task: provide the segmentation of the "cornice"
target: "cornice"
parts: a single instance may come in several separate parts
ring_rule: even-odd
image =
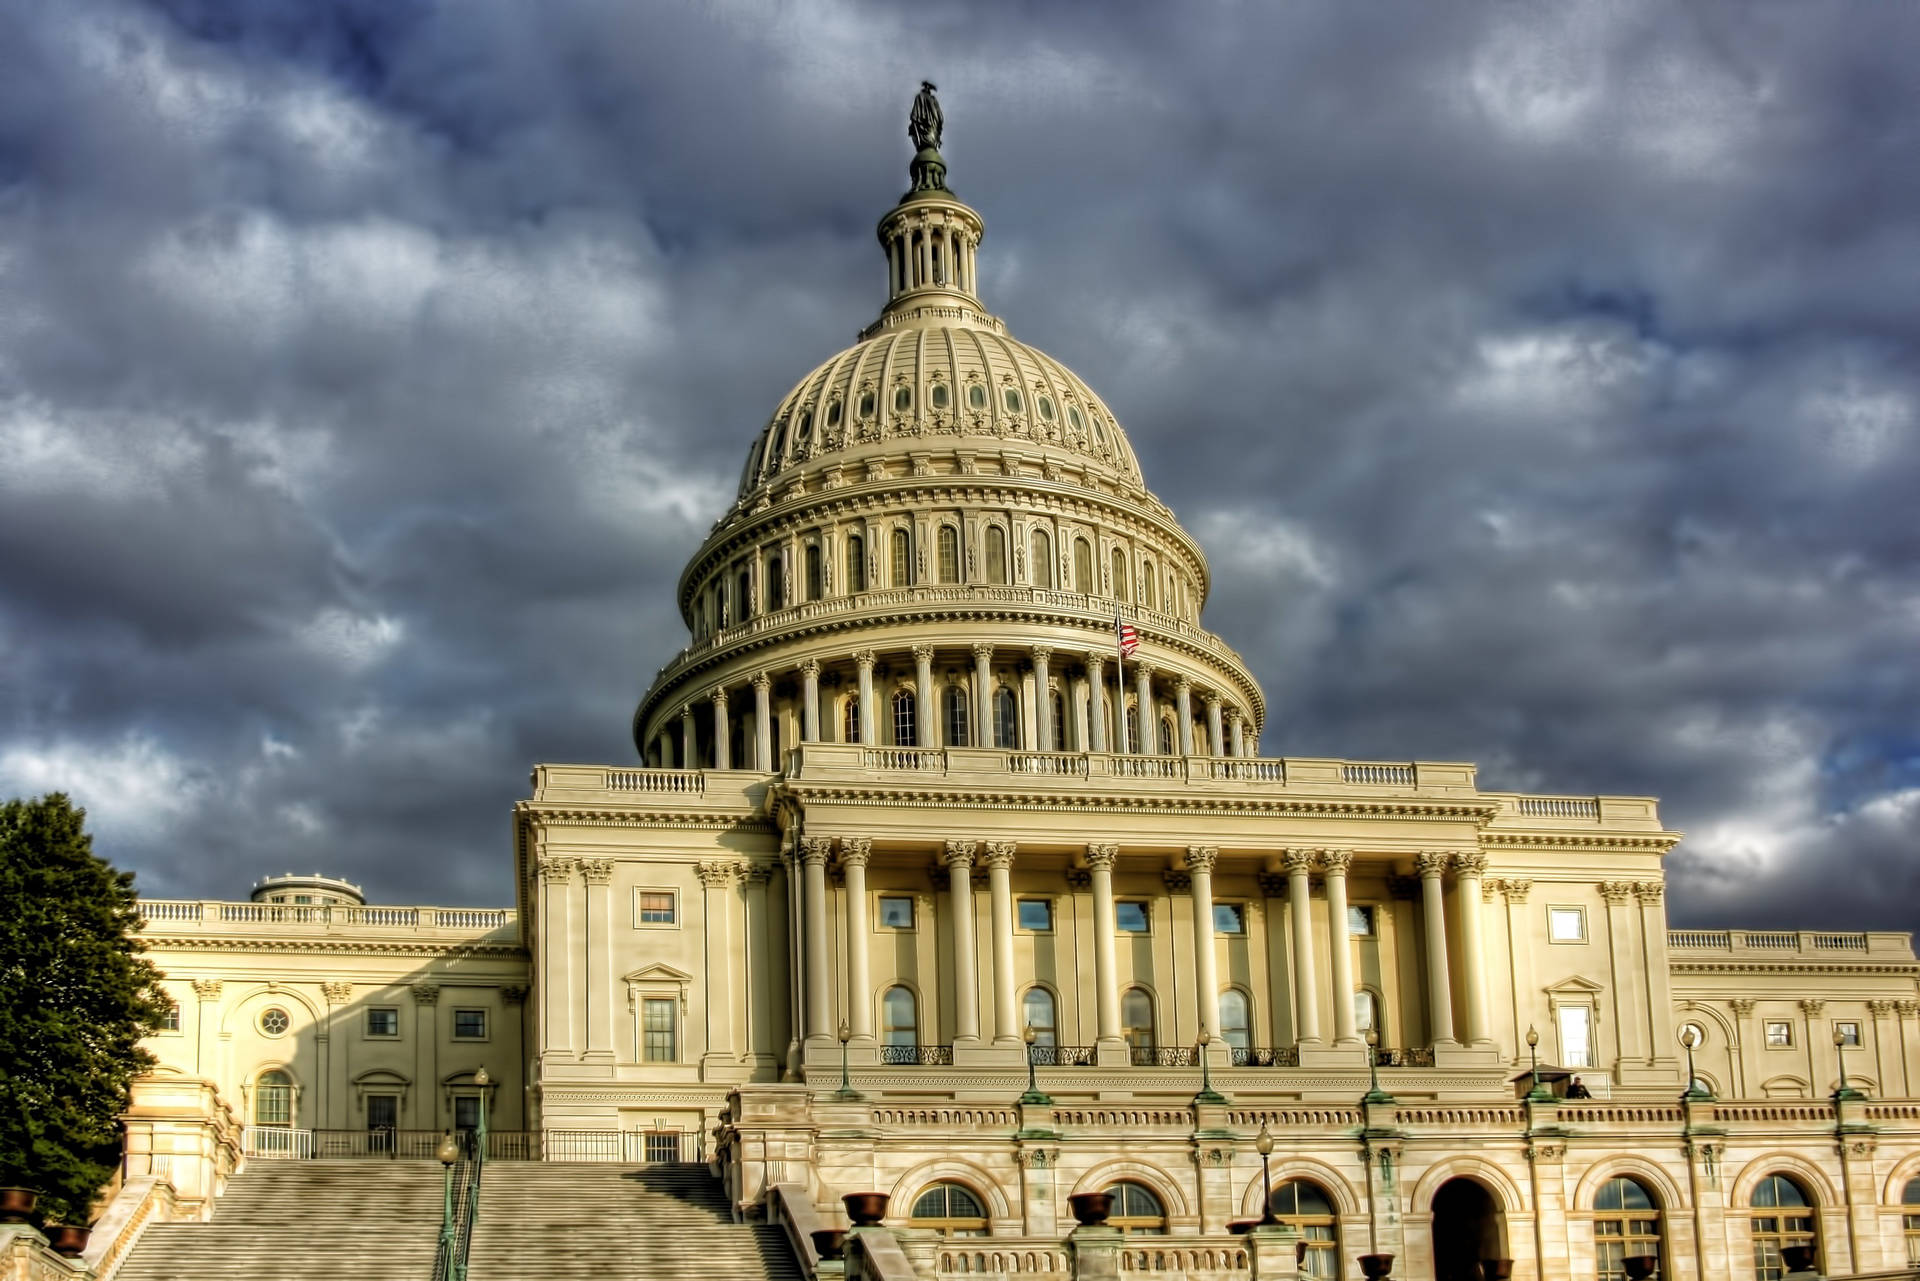
[[[1641,836],[1615,836],[1582,832],[1563,835],[1536,833],[1489,832],[1482,833],[1481,844],[1506,849],[1531,849],[1545,851],[1585,850],[1590,851],[1626,851],[1637,850],[1661,853],[1669,851],[1683,839],[1683,834],[1666,832]]]
[[[515,944],[453,944],[438,946],[423,942],[386,942],[326,938],[314,939],[245,935],[196,936],[144,934],[148,952],[166,949],[230,953],[270,953],[284,955],[367,955],[465,959],[499,959],[531,963],[530,953]]]
[[[657,809],[638,810],[583,803],[577,806],[564,803],[544,805],[523,801],[516,806],[516,813],[536,824],[563,822],[580,826],[698,830],[739,830],[777,834],[778,830],[771,816],[759,811],[724,813]]]
[[[1669,968],[1672,972],[1701,973],[1838,974],[1853,976],[1881,974],[1920,978],[1920,963],[1819,961],[1815,962],[1686,960],[1673,958],[1669,951]]]
[[[1497,802],[1406,800],[1364,798],[1345,800],[1195,794],[1188,792],[1163,797],[1134,793],[1109,796],[978,789],[951,790],[878,785],[831,785],[784,780],[775,785],[780,795],[803,805],[1004,810],[1012,809],[1059,813],[1091,813],[1116,810],[1145,811],[1182,815],[1233,813],[1283,814],[1298,817],[1346,819],[1428,818],[1481,823],[1498,810]]]

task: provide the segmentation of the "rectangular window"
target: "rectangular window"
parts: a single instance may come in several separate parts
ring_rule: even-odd
[[[1053,903],[1046,899],[1019,899],[1017,907],[1019,929],[1035,932],[1049,932],[1053,930]]]
[[[677,1062],[674,1001],[670,998],[646,998],[643,1004],[643,1060],[649,1062]]]
[[[878,900],[878,923],[882,928],[909,930],[915,928],[914,913],[914,900],[909,896],[899,896],[881,895]]]
[[[478,1129],[480,1110],[480,1100],[478,1095],[459,1095],[454,1098],[454,1129],[462,1131],[472,1131]]]
[[[1577,907],[1549,907],[1549,941],[1556,943],[1578,943],[1587,941],[1587,936],[1584,909]]]
[[[1561,1066],[1588,1068],[1593,1066],[1590,1038],[1591,1010],[1586,1005],[1559,1007],[1557,1013],[1561,1046]]]
[[[160,1030],[168,1032],[179,1032],[181,1028],[181,1012],[180,1005],[176,1002],[172,1002],[162,1020]]]
[[[1140,901],[1123,901],[1115,903],[1116,929],[1123,932],[1147,933],[1150,929],[1150,922],[1148,904]]]
[[[1792,1027],[1789,1021],[1768,1021],[1765,1025],[1765,1042],[1768,1048],[1790,1048],[1793,1044]]]
[[[679,1131],[645,1131],[643,1149],[646,1161],[650,1163],[674,1163],[680,1160],[681,1135]]]
[[[393,1007],[371,1007],[367,1011],[366,1035],[370,1037],[397,1037],[399,1033],[399,1010]]]
[[[398,1095],[369,1095],[366,1100],[366,1126],[369,1131],[390,1131],[398,1128]]]
[[[1373,905],[1349,905],[1348,910],[1348,934],[1353,937],[1374,937],[1376,932],[1375,909]]]
[[[1214,903],[1213,908],[1213,924],[1215,932],[1221,934],[1236,935],[1245,934],[1244,911],[1242,905],[1235,903]]]
[[[1835,1024],[1836,1037],[1843,1048],[1857,1048],[1860,1044],[1859,1023],[1851,1021],[1843,1021]]]
[[[636,894],[636,921],[638,925],[676,925],[677,911],[676,895],[671,891],[639,890]]]
[[[453,1035],[455,1039],[485,1039],[487,1034],[487,1012],[482,1009],[456,1009],[453,1013]]]

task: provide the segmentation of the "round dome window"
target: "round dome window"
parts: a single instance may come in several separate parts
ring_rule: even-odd
[[[270,1007],[261,1013],[258,1022],[261,1031],[267,1035],[276,1037],[284,1034],[290,1028],[290,1018],[286,1011],[278,1007]]]

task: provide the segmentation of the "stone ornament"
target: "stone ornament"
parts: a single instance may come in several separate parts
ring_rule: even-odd
[[[1118,843],[1089,843],[1086,848],[1086,861],[1090,868],[1111,870],[1117,860],[1118,850]]]
[[[191,983],[197,997],[201,1002],[214,1002],[220,999],[223,987],[223,981],[219,979],[193,979]]]
[[[945,844],[942,865],[950,869],[955,867],[968,868],[972,867],[979,842],[971,840],[949,839]]]
[[[1320,860],[1327,875],[1347,876],[1354,857],[1352,851],[1341,849],[1327,849],[1320,851]]]
[[[1416,855],[1414,862],[1418,875],[1423,879],[1438,879],[1444,874],[1453,857],[1450,853],[1442,851],[1427,851]]]
[[[809,836],[800,838],[800,861],[807,866],[824,866],[831,860],[834,843],[832,837],[816,836]]]
[[[344,1005],[350,1001],[352,995],[353,983],[344,981],[328,981],[321,984],[323,994],[329,1005]]]
[[[1011,868],[1016,850],[1016,843],[1009,841],[990,841],[985,844],[985,853],[981,861],[987,868]]]
[[[696,864],[696,875],[703,886],[709,889],[730,889],[737,881],[741,865],[734,861],[708,861]]]
[[[1217,846],[1191,845],[1187,847],[1184,859],[1185,868],[1192,873],[1211,873],[1216,865],[1218,857]]]
[[[438,984],[422,982],[411,985],[411,993],[416,1003],[422,1006],[436,1005],[440,995],[440,988]]]
[[[1314,865],[1314,851],[1309,849],[1288,849],[1282,856],[1282,864],[1289,876],[1310,872]]]
[[[1455,854],[1453,861],[1456,874],[1463,879],[1477,878],[1484,873],[1488,865],[1488,860],[1485,854],[1474,852]]]
[[[855,866],[864,867],[869,864],[872,853],[872,842],[870,838],[862,837],[842,837],[840,843],[840,860],[843,866]]]
[[[609,885],[612,879],[615,865],[613,860],[600,858],[584,858],[579,860],[579,868],[587,885]]]
[[[571,882],[578,860],[561,856],[549,856],[539,860],[538,871],[541,881],[550,885],[565,885]]]

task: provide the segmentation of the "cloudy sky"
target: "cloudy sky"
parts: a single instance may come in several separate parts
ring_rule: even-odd
[[[1204,543],[1216,575],[1207,621],[1248,657],[1269,695],[1268,754],[1477,760],[1484,787],[1658,795],[1686,842],[1669,862],[1676,924],[1912,928],[1920,879],[1920,314],[1920,6],[1887,4],[1223,5],[1053,6],[356,0],[0,0],[0,796],[66,788],[89,808],[101,848],[154,895],[237,896],[262,872],[326,868],[391,901],[497,902],[509,899],[508,813],[535,761],[631,761],[627,717],[652,673],[685,639],[668,599],[678,568],[729,498],[744,448],[786,388],[876,314],[885,282],[872,224],[905,187],[905,107],[923,75],[941,86],[952,185],[986,216],[982,293],[1014,330],[1088,378],[1129,428],[1151,484]]]

